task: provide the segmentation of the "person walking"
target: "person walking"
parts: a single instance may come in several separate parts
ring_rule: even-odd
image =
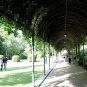
[[[45,56],[45,64],[47,64],[47,56]]]
[[[74,56],[74,63],[76,63],[76,56]]]
[[[71,53],[69,53],[68,58],[69,64],[71,64],[71,61],[72,57]]]
[[[3,67],[3,61],[1,57],[0,59],[0,63],[1,69],[0,67],[1,71]]]
[[[3,59],[4,71],[6,71],[7,59],[7,57],[5,55]]]

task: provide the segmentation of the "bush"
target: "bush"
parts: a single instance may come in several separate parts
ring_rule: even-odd
[[[37,54],[35,54],[34,57],[34,62],[36,62],[37,56]]]
[[[12,61],[16,62],[20,62],[20,56],[19,55],[15,55],[13,56],[12,57]]]
[[[32,62],[32,54],[28,54],[28,61],[31,62]],[[34,54],[34,62],[36,62],[37,56],[37,54]]]
[[[42,58],[42,54],[37,54],[37,58]]]
[[[3,58],[5,56],[1,55],[0,54],[0,58]]]
[[[27,56],[23,54],[20,54],[20,58],[23,59],[27,59]]]
[[[87,55],[86,57],[85,55],[84,60],[85,65],[87,65]]]
[[[85,56],[81,55],[77,55],[76,60],[78,65],[82,66],[83,64],[83,57]]]
[[[32,54],[28,54],[28,61],[31,62],[32,62]]]
[[[37,58],[42,58],[42,56],[43,56],[41,52],[37,52]]]
[[[47,58],[49,58],[49,54],[46,54]]]

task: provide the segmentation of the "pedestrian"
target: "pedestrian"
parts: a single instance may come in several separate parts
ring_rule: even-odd
[[[3,59],[4,71],[6,71],[7,61],[7,57],[5,55]]]
[[[71,53],[69,53],[68,58],[69,64],[71,64],[71,61],[72,57]]]
[[[76,56],[74,56],[74,63],[76,63]]]
[[[45,64],[47,64],[47,56],[45,56]]]
[[[0,67],[1,71],[3,67],[3,60],[4,59],[0,58],[0,63],[1,69]]]

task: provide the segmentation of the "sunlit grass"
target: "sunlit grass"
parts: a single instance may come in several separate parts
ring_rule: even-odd
[[[23,87],[27,84],[32,83],[32,66],[31,65],[29,66],[25,65],[27,66],[24,66],[20,67],[22,66],[14,67],[9,67],[8,66],[7,71],[0,71],[0,87]],[[35,80],[38,79],[43,72],[43,70],[39,69],[35,71]],[[38,65],[36,65],[35,68],[43,66],[40,64]]]
[[[32,82],[32,75],[31,77],[32,73],[31,71],[27,72],[13,73],[5,74],[1,76],[0,77],[1,81],[0,79],[0,87],[3,86],[3,87],[8,86],[16,87],[18,86],[14,86],[16,85],[20,84],[19,85],[21,84],[21,86],[25,86],[23,85],[28,84]],[[42,71],[36,71],[35,74],[35,79],[37,79],[42,73]]]

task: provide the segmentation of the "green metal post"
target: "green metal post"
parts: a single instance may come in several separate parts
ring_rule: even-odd
[[[84,42],[83,44],[83,55],[84,53]]]
[[[34,76],[34,32],[32,35],[32,82],[33,86],[35,86],[35,82],[34,79],[35,81]]]
[[[45,74],[45,40],[44,43],[44,57],[43,61],[44,67],[44,76]]]
[[[83,69],[85,66],[84,61],[85,63],[84,56],[85,56],[84,53],[84,42],[83,45]]]
[[[80,57],[80,45],[78,45],[78,54]]]
[[[49,45],[49,70],[50,68],[50,43]]]
[[[77,45],[76,47],[76,57],[77,55]]]

